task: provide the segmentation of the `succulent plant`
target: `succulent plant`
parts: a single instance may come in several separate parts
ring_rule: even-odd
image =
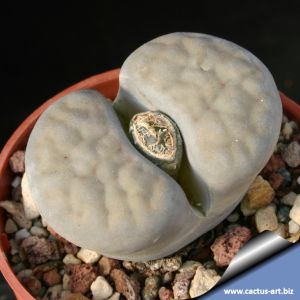
[[[131,54],[123,64],[120,75],[120,89],[113,105],[98,92],[91,90],[82,90],[68,94],[49,107],[36,123],[28,142],[25,160],[27,181],[31,196],[44,220],[60,235],[77,245],[113,258],[139,261],[160,258],[175,252],[212,228],[226,218],[240,201],[250,185],[271,155],[279,135],[282,115],[281,101],[272,76],[264,65],[248,51],[230,42],[208,35],[192,33],[174,33],[157,38],[145,44]],[[171,159],[153,160],[159,149],[163,149],[156,138],[164,138],[166,143],[171,137],[178,142],[166,150],[172,149]],[[154,112],[155,119],[159,115],[161,124],[168,124],[167,136],[161,131],[149,127],[149,111]],[[130,142],[119,120],[126,120],[128,125],[133,116],[130,128],[135,147]],[[154,136],[154,146],[151,153],[140,150],[151,143]],[[179,128],[184,146],[181,163],[180,135],[175,127]],[[145,133],[144,144],[135,133]],[[175,176],[170,168],[174,162],[176,167]],[[141,115],[144,126],[138,126]]]

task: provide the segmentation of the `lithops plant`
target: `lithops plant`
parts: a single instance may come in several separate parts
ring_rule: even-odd
[[[257,58],[244,49],[230,42],[204,34],[184,33],[174,33],[150,41],[131,54],[121,68],[119,93],[113,105],[98,92],[91,90],[84,90],[70,93],[49,107],[42,115],[35,126],[29,139],[25,160],[28,187],[42,217],[57,233],[77,245],[114,258],[137,261],[155,259],[171,254],[212,228],[226,218],[243,197],[249,186],[271,155],[279,135],[282,113],[280,98],[271,74]],[[147,117],[154,112],[162,115],[158,129],[143,118],[132,122],[129,129],[130,120],[135,114],[146,113]],[[170,161],[175,164],[178,181],[168,174]],[[176,154],[158,161],[155,154],[167,154],[169,148]],[[132,136],[133,143],[128,138],[128,129],[132,135],[135,126],[140,135],[140,139]],[[180,139],[180,132],[184,150],[180,167]],[[161,132],[168,123],[166,135]],[[135,147],[137,143],[140,147],[139,152]],[[140,150],[146,145],[145,151]]]

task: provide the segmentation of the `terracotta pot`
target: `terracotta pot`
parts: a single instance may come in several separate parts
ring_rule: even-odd
[[[36,110],[20,125],[5,145],[0,155],[0,200],[8,199],[10,190],[10,185],[13,175],[8,165],[9,157],[17,150],[25,148],[29,135],[37,119],[46,108],[58,99],[68,93],[75,90],[87,88],[95,89],[99,91],[109,98],[114,99],[117,93],[119,84],[118,79],[119,73],[119,69],[116,69],[91,77],[68,88],[47,101]],[[9,264],[6,254],[9,250],[8,238],[4,232],[4,226],[5,222],[3,209],[0,212],[0,269],[16,296],[20,300],[35,300],[25,289],[14,274]],[[281,97],[285,113],[299,124],[300,124],[300,106],[281,93]]]

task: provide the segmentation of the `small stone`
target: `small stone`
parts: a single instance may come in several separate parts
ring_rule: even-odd
[[[287,185],[289,185],[292,181],[291,173],[285,168],[280,168],[278,171],[279,174],[283,176],[284,180],[284,184]]]
[[[139,283],[135,280],[129,277],[123,270],[119,269],[115,269],[111,272],[110,276],[114,282],[117,293],[118,292],[125,296],[127,300],[139,300],[140,298],[139,291],[140,293],[140,288]]]
[[[207,270],[202,267],[204,266],[199,266],[193,279],[189,290],[189,294],[191,298],[197,297],[202,295],[214,287],[220,279],[220,277],[216,272],[216,271],[211,269]]]
[[[258,176],[255,180],[251,185],[247,193],[248,203],[249,207],[253,209],[257,209],[267,205],[272,202],[272,201],[274,197],[275,193],[269,182],[263,179],[262,176]]]
[[[20,176],[16,176],[11,183],[11,186],[14,188],[18,188],[16,187],[20,186],[22,178]]]
[[[300,230],[298,233],[294,234],[291,235],[287,240],[292,243],[295,243],[299,241],[300,237]]]
[[[274,231],[273,232],[278,235],[285,239],[287,236],[288,231],[287,229],[287,225],[282,223],[279,223],[277,229]]]
[[[241,212],[242,212],[245,217],[247,217],[255,214],[256,211],[257,210],[249,207],[249,202],[247,197],[244,197],[240,205]]]
[[[275,190],[278,190],[281,185],[285,182],[284,176],[282,174],[278,173],[274,173],[276,172],[273,173],[269,176],[268,181],[269,182],[271,187]]]
[[[20,150],[18,150],[10,157],[9,162],[10,167],[12,171],[12,172],[17,173],[24,173],[25,169],[25,162],[24,164],[25,158],[25,152]]]
[[[239,216],[240,217],[238,212],[235,212],[233,213],[227,217],[227,221],[231,223],[235,223],[239,220]]]
[[[39,264],[39,265],[33,268],[33,273],[36,274],[45,273],[57,268],[60,268],[62,266],[62,262],[60,261],[50,261],[43,264]]]
[[[27,239],[30,235],[30,234],[28,230],[24,228],[25,229],[22,229],[16,232],[15,235],[15,240],[18,245],[22,240],[24,240],[26,237]]]
[[[172,290],[170,289],[164,288],[166,287],[162,287],[159,289],[158,296],[159,294],[159,299],[162,300],[170,300],[174,299],[174,295]]]
[[[95,281],[91,284],[91,291],[93,296],[93,300],[103,300],[108,298],[113,294],[113,290],[111,286],[106,279],[102,276],[98,276]]]
[[[84,294],[89,290],[92,283],[96,278],[97,277],[95,268],[90,264],[68,264],[70,265],[65,265],[65,270],[66,274],[70,276],[70,289],[72,293],[80,293]]]
[[[293,128],[291,123],[290,122],[286,122],[286,124],[285,122],[282,129],[282,133],[285,139],[288,140],[290,139],[293,133]]]
[[[289,206],[293,206],[295,201],[297,197],[297,194],[293,192],[289,192],[289,193],[282,197],[280,201],[281,201],[281,203]]]
[[[16,224],[12,219],[8,218],[6,221],[5,226],[5,231],[7,234],[11,234],[16,232],[18,229],[17,225]]]
[[[13,266],[12,269],[15,274],[18,273],[23,270],[27,268],[26,267],[22,261],[21,263],[19,263]]]
[[[62,291],[61,294],[61,300],[88,300],[90,299],[86,297],[80,293],[72,293],[68,291]]]
[[[84,248],[80,249],[78,253],[77,252],[77,257],[85,263],[88,263],[92,264],[98,261],[100,257],[100,254],[99,254],[94,251],[93,251],[86,249],[82,249]]]
[[[36,297],[37,296],[39,296],[42,288],[41,282],[35,277],[33,276],[28,276],[30,277],[26,277],[22,278],[21,282],[30,293],[32,295]]]
[[[193,277],[197,269],[201,264],[201,263],[197,261],[188,260],[184,262],[178,271],[181,273],[188,273],[186,272],[192,273],[191,278]]]
[[[277,217],[279,221],[279,222],[286,223],[290,220],[289,219],[290,207],[286,206],[280,206],[277,212]]]
[[[12,215],[14,220],[21,228],[25,228],[28,229],[31,227],[32,223],[31,221],[26,218],[24,211],[23,205],[20,203],[8,200],[6,200],[0,202],[0,207],[4,208],[6,211]]]
[[[70,288],[70,278],[71,278],[68,274],[64,274],[63,277],[62,281],[63,283],[63,289],[65,290],[69,290]]]
[[[182,260],[181,256],[173,256],[173,257],[162,259],[161,271],[164,272],[174,272],[178,270],[181,266],[182,264]]]
[[[299,225],[300,225],[300,194],[296,199],[293,206],[292,207],[290,211],[290,214],[289,215],[292,220]]]
[[[106,300],[119,300],[120,298],[120,293],[116,292],[114,293],[113,294],[113,295]]]
[[[62,289],[62,285],[58,284],[60,285],[54,285],[56,286],[49,287],[45,294],[43,298],[43,300],[60,300],[61,298]]]
[[[286,147],[282,154],[283,159],[290,167],[294,168],[299,166],[300,164],[300,146],[298,142],[294,141],[293,141]]]
[[[272,173],[275,172],[276,172],[281,168],[285,168],[285,164],[280,155],[276,154],[273,154],[268,162],[262,171],[262,174],[268,176]]]
[[[110,274],[110,273],[113,269],[120,268],[121,265],[119,260],[114,259],[103,256],[99,261],[98,264],[99,273],[102,275],[106,276]]]
[[[295,234],[299,232],[300,228],[300,227],[297,223],[292,220],[290,220],[288,224],[288,228],[289,228],[288,230],[290,234]]]
[[[299,186],[300,184],[300,176],[296,178],[298,179],[296,181]]]
[[[214,255],[214,259],[217,265],[218,266],[223,267],[228,266],[231,261],[240,249],[251,237],[251,232],[248,228],[240,226],[236,226],[238,227],[231,228],[221,236],[216,239],[211,247]]]
[[[163,274],[162,277],[162,284],[164,284],[165,285],[171,283],[174,278],[174,273],[172,272],[167,272]]]
[[[193,277],[196,271],[193,265],[189,265],[187,268],[187,266],[182,269],[181,272],[177,273],[174,280],[172,290],[173,288],[174,299],[189,299],[189,288],[191,280]]]
[[[36,265],[37,264],[41,264],[46,262],[49,260],[57,260],[61,257],[60,256],[57,245],[55,241],[46,240],[45,238],[40,238],[35,236],[31,236],[24,239],[21,245],[21,247],[24,252],[25,253],[30,264]]]
[[[51,233],[58,242],[63,249],[67,254],[71,254],[75,255],[78,253],[79,249],[80,248],[65,239],[55,232],[51,227],[46,225],[47,226],[47,230]],[[43,218],[42,221],[43,223]]]
[[[25,173],[22,179],[21,188],[22,186],[22,196],[21,201],[23,204],[25,214],[27,219],[31,220],[36,218],[40,215],[36,205],[33,199],[32,198],[29,186],[27,179],[26,173]]]
[[[61,281],[61,276],[56,269],[53,269],[43,274],[43,281],[49,286],[53,286],[60,283]]]
[[[256,229],[257,227],[258,232],[262,232],[266,230],[271,231],[272,231],[276,230],[278,226],[278,222],[276,214],[276,210],[273,204],[268,206],[263,208],[261,208],[256,212],[255,217]]]
[[[13,239],[11,239],[9,240],[10,250],[10,254],[12,255],[16,255],[19,251],[17,242]]]
[[[48,237],[49,234],[47,230],[41,227],[33,226],[32,226],[30,230],[30,233],[35,236],[42,237]]]
[[[34,219],[33,226],[42,228],[43,227],[44,227],[40,218],[39,218],[35,220]]]
[[[160,286],[160,278],[157,276],[151,276],[146,278],[144,287],[142,291],[142,299],[145,300],[154,300],[156,299],[158,295],[158,291]]]
[[[63,262],[63,263],[67,265],[70,264],[81,264],[81,260],[76,258],[73,254],[68,254],[64,257]]]
[[[29,276],[33,275],[33,273],[32,269],[25,269],[23,270],[22,270],[19,272],[17,274],[18,279],[22,281],[22,279],[26,277],[31,277]]]

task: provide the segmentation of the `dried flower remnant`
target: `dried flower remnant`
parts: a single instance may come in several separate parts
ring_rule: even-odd
[[[172,176],[176,178],[178,172],[180,168],[183,150],[183,144],[180,132],[175,122],[162,112],[156,111],[150,111],[142,113],[134,115],[130,122],[129,133],[133,143],[140,152],[158,166]]]

